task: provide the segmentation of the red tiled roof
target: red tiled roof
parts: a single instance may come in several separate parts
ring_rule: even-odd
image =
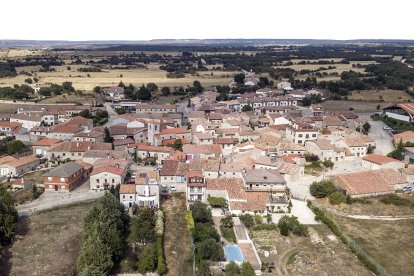
[[[91,176],[94,175],[104,172],[105,172],[121,176],[124,174],[125,170],[125,168],[110,166],[112,165],[105,165],[107,166],[103,166],[96,168],[94,168],[91,173]]]
[[[37,141],[32,143],[32,146],[51,146],[60,142],[60,140],[59,139],[43,138]]]
[[[365,156],[362,159],[367,161],[381,165],[386,164],[392,162],[397,162],[402,163],[401,161],[394,159],[390,157],[377,154],[369,154]]]

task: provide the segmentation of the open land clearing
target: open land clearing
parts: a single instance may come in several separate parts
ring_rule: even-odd
[[[263,261],[268,262],[275,261],[276,265],[276,270],[267,275],[349,275],[348,272],[353,271],[354,275],[372,275],[353,254],[346,245],[341,242],[325,225],[309,226],[309,237],[298,237],[291,234],[287,237],[282,236],[277,229],[273,230],[255,230],[251,231],[251,235],[258,249],[259,255]],[[264,251],[270,251],[270,258],[264,257]]]
[[[358,113],[367,113],[378,112],[377,107],[379,104],[380,108],[380,109],[393,104],[392,102],[388,103],[381,101],[360,101],[340,100],[336,101],[332,100],[328,100],[321,103],[325,110],[330,111],[350,111],[350,109]]]
[[[414,266],[412,261],[414,257],[414,237],[412,231],[414,228],[414,219],[401,220],[395,221],[367,220],[354,219],[332,215],[337,224],[362,248],[381,265],[383,266],[390,275],[414,275]]]
[[[73,272],[76,267],[76,261],[78,256],[84,221],[84,218],[88,212],[91,206],[91,202],[72,205],[38,213],[26,218],[20,218],[18,224],[17,238],[13,245],[5,251],[5,255],[1,261],[2,275],[14,275],[18,276],[33,275],[67,275]]]

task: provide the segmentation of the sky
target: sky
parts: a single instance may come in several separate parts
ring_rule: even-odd
[[[124,0],[1,0],[0,26],[0,39],[53,40],[140,40],[163,39],[214,39],[235,38],[312,39],[414,39],[413,17],[414,1],[409,0],[291,0]]]

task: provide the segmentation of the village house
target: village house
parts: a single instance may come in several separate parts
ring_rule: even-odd
[[[403,131],[405,132],[398,133],[393,135],[393,140],[395,145],[396,145],[401,142],[401,143],[405,144],[406,143],[414,143],[414,131]]]
[[[83,158],[84,153],[90,150],[112,150],[112,145],[109,143],[95,142],[97,143],[89,142],[83,142],[65,141],[51,146],[47,154],[48,161],[59,160],[63,161],[67,159],[72,160],[79,160]]]
[[[215,159],[220,158],[222,153],[220,145],[215,144],[209,145],[202,145],[188,144],[183,146],[183,152],[186,156],[186,160],[197,159],[206,159],[213,158]]]
[[[11,185],[12,189],[21,189],[25,190],[30,189],[33,187],[33,183],[34,182],[30,181],[25,180],[22,176],[22,178],[15,179],[11,181]]]
[[[74,141],[87,142],[103,142],[104,140],[104,132],[102,132],[97,130],[93,130],[89,132],[84,132],[78,133],[74,135],[72,140]]]
[[[144,159],[149,158],[154,158],[156,163],[160,166],[163,162],[163,161],[171,157],[174,151],[171,147],[159,146],[154,146],[143,144],[133,144],[128,146],[128,151],[133,154],[136,152],[137,159],[138,158]]]
[[[41,125],[42,121],[42,116],[38,114],[28,114],[30,115],[24,114],[12,114],[10,117],[10,122],[13,123],[19,123],[23,126],[22,127],[30,131],[33,127],[36,127]]]
[[[60,165],[53,169],[43,175],[43,181],[45,190],[56,191],[62,191],[69,192],[82,183],[87,180],[85,175],[85,171],[83,166],[75,162],[69,162]]]
[[[186,188],[187,200],[188,204],[192,204],[190,203],[197,201],[206,202],[207,199],[206,194],[206,184],[204,180],[203,173],[200,171],[190,171],[192,172],[187,172],[185,176],[187,189]]]
[[[335,161],[341,161],[345,159],[346,152],[346,148],[340,148],[330,143],[330,141],[322,138],[323,139],[319,139],[311,141],[306,141],[305,144],[305,148],[308,153],[318,156],[321,161],[328,161],[326,160]]]
[[[318,129],[310,125],[298,124],[296,124],[292,126],[290,125],[286,126],[286,139],[290,142],[296,143],[302,145],[304,145],[306,141],[310,140],[314,140],[318,139],[319,131]]]
[[[16,177],[20,176],[25,173],[29,172],[33,170],[38,166],[40,165],[40,159],[33,155],[29,155],[31,156],[26,156],[18,158],[10,158],[10,160],[5,162],[5,163],[0,164],[0,176],[12,177]],[[5,160],[7,159],[2,159]]]
[[[304,154],[306,149],[305,148],[304,146],[300,144],[292,143],[280,142],[280,143],[276,145],[277,153],[278,156],[282,156],[288,154],[297,154],[302,155]]]
[[[146,172],[142,172],[138,174],[135,180],[136,192],[136,202],[135,204],[139,207],[155,208],[159,208],[160,204],[160,190],[158,177],[157,172],[153,171],[148,171]]]
[[[110,100],[117,101],[123,100],[125,97],[125,93],[124,95],[125,89],[122,87],[110,87],[108,88],[104,88],[103,91],[105,95],[106,98]]]
[[[42,138],[37,141],[36,141],[31,144],[33,152],[33,154],[42,156],[46,156],[50,147],[61,142],[59,139]]]
[[[193,143],[196,144],[201,145],[205,145],[209,144],[209,145],[213,144],[213,140],[214,138],[211,134],[207,133],[197,132],[193,134]]]
[[[383,109],[383,115],[387,116],[391,118],[403,121],[409,122],[413,122],[414,120],[414,104],[412,103],[402,103],[390,106]]]
[[[374,196],[392,193],[394,193],[396,189],[400,189],[406,185],[407,181],[406,177],[402,176],[401,173],[391,169],[380,169],[378,170],[374,170],[359,172],[339,174],[334,176],[334,180],[345,193],[347,195],[353,198],[361,197]]]
[[[64,141],[72,141],[75,135],[83,131],[82,127],[78,125],[74,125],[63,123],[55,125],[54,125],[50,131],[46,136],[47,138],[63,140]]]
[[[362,157],[366,155],[367,153],[367,148],[368,148],[364,139],[360,137],[348,136],[343,140],[346,146],[352,155],[359,157]]]
[[[177,113],[177,107],[176,105],[166,104],[155,104],[138,103],[140,104],[136,104],[136,113]]]
[[[0,122],[0,136],[14,136],[22,130],[22,124],[17,122],[1,121]]]
[[[127,167],[118,165],[115,160],[111,160],[111,165],[107,165],[96,167],[95,165],[90,175],[90,189],[96,191],[108,190],[112,187],[114,187],[117,185],[123,184],[126,177],[127,171]]]
[[[366,168],[370,170],[387,169],[392,169],[397,171],[402,169],[406,166],[405,165],[404,163],[398,160],[394,159],[390,157],[377,154],[369,154],[363,157],[362,158],[362,167]]]

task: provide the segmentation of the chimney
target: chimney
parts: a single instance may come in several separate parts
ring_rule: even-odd
[[[77,142],[77,147],[79,147],[79,142]]]

